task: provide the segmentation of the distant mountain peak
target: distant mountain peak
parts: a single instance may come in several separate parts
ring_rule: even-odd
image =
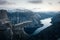
[[[33,12],[31,10],[25,9],[10,9],[12,10],[8,10],[8,12]]]

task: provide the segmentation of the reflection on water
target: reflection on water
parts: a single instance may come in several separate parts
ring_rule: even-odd
[[[51,22],[51,18],[47,18],[43,20],[40,20],[41,22],[44,26],[39,28],[36,30],[35,31],[32,35],[36,35],[37,34],[48,27],[52,25],[50,22]]]

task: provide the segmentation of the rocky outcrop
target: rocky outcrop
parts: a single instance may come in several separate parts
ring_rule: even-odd
[[[2,24],[10,22],[9,21],[7,14],[8,12],[5,10],[0,10],[0,21]]]

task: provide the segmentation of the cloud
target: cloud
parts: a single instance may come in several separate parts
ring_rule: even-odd
[[[59,3],[60,5],[60,2],[58,2]]]
[[[0,5],[12,4],[15,4],[10,2],[9,2],[6,0],[0,0]]]
[[[0,5],[8,3],[4,0],[0,0]]]
[[[31,3],[35,3],[33,4],[42,3],[42,0],[32,0],[27,2]]]
[[[51,5],[54,4],[50,2],[47,4]]]

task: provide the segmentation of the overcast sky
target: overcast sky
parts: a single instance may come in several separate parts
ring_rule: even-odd
[[[38,11],[60,11],[60,0],[0,0],[0,9],[3,8],[7,9],[11,8],[12,9],[16,8],[21,9],[22,8],[31,10]]]

